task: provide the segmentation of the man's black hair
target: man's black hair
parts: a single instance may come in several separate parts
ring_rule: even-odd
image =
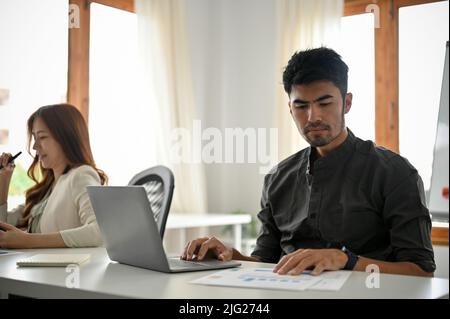
[[[332,82],[340,91],[343,99],[347,93],[348,73],[348,66],[342,61],[341,56],[331,49],[324,47],[319,47],[321,48],[310,49],[303,51],[296,52],[291,58],[288,63],[283,74],[283,81],[284,89],[289,96],[293,85],[307,85],[313,82],[326,80]]]

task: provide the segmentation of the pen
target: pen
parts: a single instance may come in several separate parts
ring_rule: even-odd
[[[8,164],[12,163],[22,152],[21,151],[9,159]],[[2,167],[4,166],[0,164],[0,169],[4,168]]]

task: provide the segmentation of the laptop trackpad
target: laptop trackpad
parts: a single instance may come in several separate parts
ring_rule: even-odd
[[[175,257],[168,259],[171,270],[172,269],[188,268],[193,269],[202,269],[200,268],[208,269],[223,268],[239,266],[240,263],[233,261],[221,261],[214,259],[210,259],[202,261],[192,261],[180,260],[179,257]]]

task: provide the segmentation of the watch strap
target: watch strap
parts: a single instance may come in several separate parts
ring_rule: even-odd
[[[344,246],[343,246],[341,250],[347,255],[348,259],[343,269],[346,270],[353,270],[359,258],[360,257],[356,255],[349,250]]]

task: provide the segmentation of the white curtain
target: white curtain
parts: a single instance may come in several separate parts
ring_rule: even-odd
[[[340,33],[340,26],[344,5],[344,0],[276,0],[277,12],[277,67],[276,74],[279,74],[279,83],[282,84],[282,73],[290,58],[296,51],[323,46],[331,48],[335,48],[339,45]],[[279,85],[277,92],[277,123],[279,130],[279,158],[283,159],[303,148],[308,146],[299,133],[289,113],[287,95],[284,91],[283,86]]]
[[[152,109],[153,115],[148,121],[149,129],[157,146],[156,156],[159,164],[166,165],[173,170],[175,178],[175,188],[171,211],[183,213],[205,213],[207,208],[204,170],[201,163],[188,160],[184,161],[173,162],[171,154],[174,147],[173,138],[174,130],[181,128],[192,132],[193,122],[196,118],[196,109],[194,100],[188,43],[186,33],[184,0],[135,0],[136,13],[138,17],[139,42],[142,71],[142,77],[140,84],[143,94],[144,103]],[[187,136],[179,140],[176,143],[185,151],[191,152],[195,142]]]

